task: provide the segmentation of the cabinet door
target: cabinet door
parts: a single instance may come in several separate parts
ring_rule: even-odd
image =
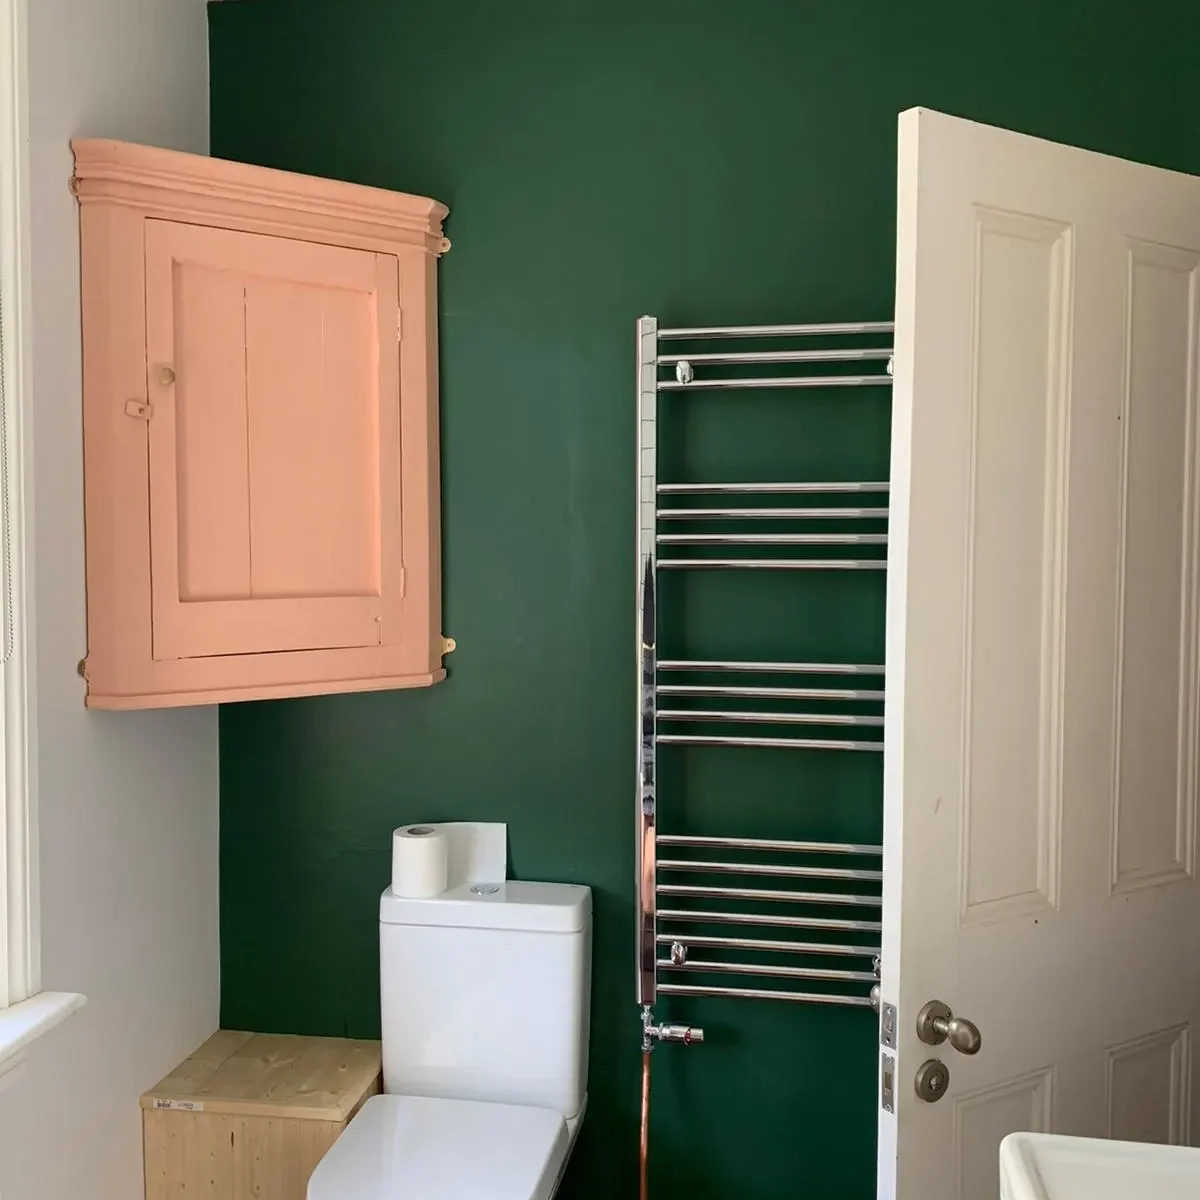
[[[386,622],[398,619],[403,586],[399,502],[398,267],[394,256],[160,220],[148,220],[145,240],[153,656],[160,659],[378,645]]]

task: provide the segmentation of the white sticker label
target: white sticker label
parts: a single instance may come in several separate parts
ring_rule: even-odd
[[[204,1108],[203,1102],[188,1100],[176,1100],[155,1098],[153,1105],[155,1110],[174,1110],[202,1112]]]

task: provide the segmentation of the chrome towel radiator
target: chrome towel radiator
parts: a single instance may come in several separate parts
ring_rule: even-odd
[[[689,482],[658,479],[659,397],[666,411],[701,390],[878,388],[891,386],[891,322],[666,329],[650,316],[638,320],[638,569],[637,610],[639,734],[637,748],[637,1000],[642,1010],[644,1052],[658,1041],[702,1040],[702,1032],[683,1025],[655,1025],[652,1011],[657,995],[734,997],[876,1008],[883,848],[871,844],[685,835],[659,831],[656,795],[658,746],[714,746],[874,754],[882,751],[883,664],[657,658],[659,571],[885,571],[887,482]],[[755,348],[725,350],[741,342]]]

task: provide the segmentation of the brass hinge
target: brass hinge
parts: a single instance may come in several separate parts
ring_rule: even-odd
[[[402,341],[402,310],[397,307],[396,314],[396,333],[397,341]]]
[[[125,404],[125,413],[132,417],[148,420],[153,416],[153,407],[149,402],[133,399],[128,399]]]

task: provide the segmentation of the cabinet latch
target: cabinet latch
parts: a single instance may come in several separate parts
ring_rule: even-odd
[[[134,399],[126,400],[125,407],[125,413],[132,417],[148,420],[153,416],[153,406],[148,402]]]

